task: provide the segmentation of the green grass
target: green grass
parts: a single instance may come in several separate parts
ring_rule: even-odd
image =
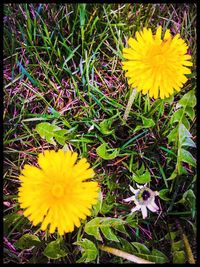
[[[196,245],[195,241],[196,229],[195,199],[196,189],[196,169],[194,163],[184,161],[182,170],[179,161],[180,145],[178,131],[175,139],[170,142],[168,136],[177,125],[184,124],[191,135],[191,140],[196,141],[196,114],[195,105],[184,108],[180,121],[171,119],[177,108],[177,104],[186,93],[196,91],[196,4],[137,4],[4,4],[4,114],[4,208],[5,228],[5,262],[24,263],[32,262],[37,263],[76,263],[81,257],[80,248],[72,243],[88,238],[98,248],[99,241],[84,231],[85,224],[96,217],[120,218],[126,222],[125,233],[112,230],[121,242],[110,241],[104,237],[104,244],[139,256],[145,248],[136,249],[130,242],[138,242],[150,250],[157,249],[166,255],[170,263],[188,263],[182,239],[180,227],[188,237],[193,254],[196,260]],[[49,236],[31,226],[30,222],[22,216],[17,201],[17,194],[19,185],[18,176],[25,163],[36,164],[37,156],[43,149],[60,149],[62,145],[56,142],[55,146],[40,137],[35,128],[41,122],[54,123],[62,129],[67,130],[65,143],[68,148],[72,149],[88,159],[96,173],[95,178],[101,186],[102,196],[102,206],[96,215],[87,218],[80,228],[65,236],[61,242],[63,250],[67,252],[67,256],[54,260],[43,255],[44,248],[57,238],[57,234]],[[127,45],[128,38],[143,27],[150,27],[154,33],[158,25],[162,25],[164,29],[169,28],[173,34],[179,33],[188,44],[193,63],[192,74],[181,92],[165,100],[154,100],[140,94],[137,94],[126,124],[122,122],[130,92],[122,67],[122,48]],[[138,172],[140,176],[147,170],[151,176],[150,188],[159,191],[166,189],[158,201],[161,210],[159,214],[149,212],[146,220],[142,219],[140,211],[129,216],[130,208],[135,204],[127,205],[121,200],[131,195],[128,185],[136,186],[132,175]],[[38,236],[42,243],[41,247],[31,247],[28,251],[10,247],[26,233]],[[92,260],[93,263],[122,263],[131,262],[99,250],[98,258]],[[113,153],[117,148],[118,154],[114,159],[105,160],[97,154],[96,150],[102,143],[107,143],[107,153]],[[187,147],[186,149],[195,157],[195,148]],[[176,238],[166,238],[173,232],[177,232]],[[169,180],[176,168],[178,172]],[[148,126],[148,121],[152,121],[152,125]],[[178,242],[174,247],[172,242]],[[180,225],[178,228],[176,219]]]

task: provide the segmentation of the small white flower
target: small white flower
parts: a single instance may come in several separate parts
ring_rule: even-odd
[[[94,129],[94,125],[90,126],[90,128],[88,130],[88,132],[92,131]]]
[[[128,198],[122,200],[126,202],[133,201],[134,201],[136,205],[135,207],[131,209],[131,213],[132,213],[141,209],[142,215],[144,220],[147,216],[147,207],[150,211],[155,212],[157,212],[159,209],[155,202],[155,196],[159,195],[160,194],[156,191],[153,191],[147,187],[146,188],[146,184],[142,186],[140,186],[136,184],[138,189],[134,189],[133,187],[129,185],[131,191],[134,195]]]

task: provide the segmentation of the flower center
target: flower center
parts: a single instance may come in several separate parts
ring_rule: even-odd
[[[139,203],[141,205],[148,205],[149,201],[150,203],[151,201],[154,196],[154,192],[152,192],[152,190],[148,188],[144,187],[146,188],[142,188],[136,195],[136,199]]]
[[[160,66],[165,64],[165,57],[163,55],[157,54],[159,55],[155,55],[153,59],[154,63],[156,66]]]
[[[52,195],[57,198],[59,198],[63,196],[64,194],[64,190],[63,186],[59,184],[55,184],[55,186],[54,184],[51,190]]]
[[[142,194],[142,198],[145,202],[150,196],[150,193],[146,190],[144,190]]]

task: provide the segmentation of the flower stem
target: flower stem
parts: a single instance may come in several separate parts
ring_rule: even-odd
[[[153,264],[156,262],[151,262],[144,259],[140,258],[136,256],[120,250],[110,247],[102,245],[97,246],[102,250],[112,254],[123,258],[133,262],[143,264],[143,263],[146,264]]]
[[[185,247],[185,248],[187,255],[189,264],[195,264],[195,260],[190,246],[187,236],[184,234],[182,234],[183,240]]]
[[[135,88],[133,89],[131,89],[130,95],[127,106],[126,107],[125,114],[124,112],[123,120],[126,122],[127,119],[131,109],[133,103],[137,92]]]

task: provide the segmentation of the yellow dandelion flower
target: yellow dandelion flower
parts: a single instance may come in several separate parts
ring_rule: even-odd
[[[31,221],[34,226],[41,223],[40,230],[46,230],[49,226],[49,232],[54,233],[57,229],[59,234],[61,235],[74,230],[74,226],[79,227],[80,225],[80,219],[84,219],[91,214],[91,207],[97,202],[98,194],[98,183],[93,181],[84,181],[94,176],[94,172],[85,158],[81,159],[76,163],[78,155],[76,152],[66,151],[60,150],[56,152],[52,150],[47,150],[43,153],[39,154],[38,160],[39,168],[33,166],[25,165],[19,178],[22,182],[19,190],[18,197],[21,209],[25,209],[23,214]]]
[[[130,48],[123,48],[123,57],[129,61],[123,62],[123,69],[127,71],[126,75],[129,85],[135,87],[137,91],[142,91],[143,95],[149,93],[150,97],[158,98],[158,97],[162,98],[168,97],[173,94],[174,90],[179,91],[187,80],[185,74],[189,74],[192,72],[188,67],[192,66],[191,57],[187,52],[188,47],[183,39],[177,33],[173,38],[171,35],[169,30],[166,30],[163,38],[161,37],[162,27],[158,26],[155,36],[153,35],[151,29],[143,28],[144,31],[136,32],[135,39],[131,37],[128,41]]]

